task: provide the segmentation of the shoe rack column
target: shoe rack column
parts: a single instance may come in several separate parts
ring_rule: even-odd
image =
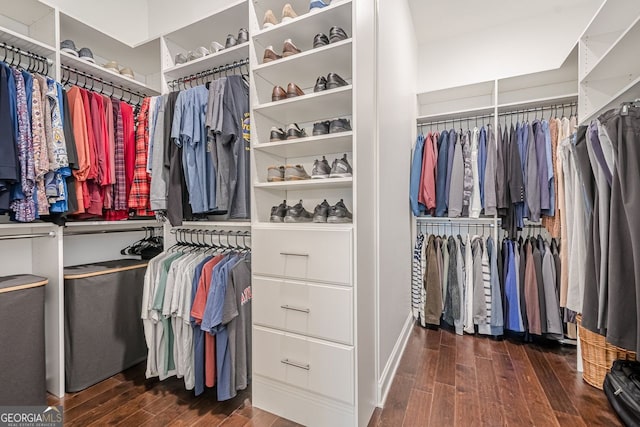
[[[355,4],[352,0],[313,2],[313,6],[324,6],[310,12],[309,0],[251,0],[250,5],[251,111],[253,298],[253,405],[308,426],[347,426],[366,425],[371,414],[359,415],[360,400],[358,366],[357,284],[355,278],[355,240],[356,214],[354,182],[359,173],[355,156],[354,76]],[[331,164],[346,156],[351,172],[336,166],[330,174],[314,172],[314,164],[322,162],[323,157]],[[325,199],[330,206],[327,223],[321,207],[315,210]],[[330,82],[324,88],[316,84],[322,77]],[[276,168],[281,166],[289,172],[279,177]],[[373,357],[373,346],[364,350]],[[300,179],[288,179],[295,173]],[[345,213],[342,203],[353,217]],[[302,91],[295,96],[296,86]],[[306,174],[317,177],[304,179]]]

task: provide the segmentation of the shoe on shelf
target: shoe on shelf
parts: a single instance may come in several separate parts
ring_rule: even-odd
[[[308,137],[305,130],[300,128],[296,123],[292,124],[287,125],[286,140],[302,138]]]
[[[336,26],[332,26],[334,27],[331,27],[329,35],[330,43],[335,43],[344,40],[348,39],[349,37],[345,31],[341,28]]]
[[[205,48],[201,46],[192,51],[190,51],[187,58],[189,62],[203,57],[209,55],[209,51]]]
[[[352,177],[352,168],[347,159],[347,154],[343,154],[345,155],[340,159],[335,159],[331,168],[330,174],[330,178],[343,178]]]
[[[313,218],[313,222],[316,223],[326,223],[327,221],[328,214],[330,207],[326,199],[322,202],[322,203],[317,205],[314,210]]]
[[[320,122],[314,123],[313,128],[313,133],[312,131],[313,136],[317,136],[322,135],[329,134],[330,125],[330,121],[324,121]]]
[[[245,43],[249,41],[249,34],[247,29],[243,28],[241,28],[238,33],[237,42],[237,44],[241,44]]]
[[[95,60],[92,52],[89,48],[83,47],[78,52],[78,54],[79,58],[91,63],[95,64]]]
[[[293,19],[298,17],[298,16],[291,6],[291,4],[287,3],[283,8],[282,13],[282,17],[281,22],[284,23],[292,20]]]
[[[237,45],[238,43],[238,42],[234,35],[230,34],[228,34],[225,45],[225,48],[229,48]]]
[[[336,133],[350,131],[352,130],[349,119],[339,118],[331,120],[329,127],[329,133]]]
[[[326,89],[334,89],[339,87],[346,86],[349,84],[337,74],[335,73],[330,73],[327,75],[326,82]]]
[[[284,181],[290,181],[307,180],[311,178],[307,173],[303,166],[299,165],[286,165],[284,175]]]
[[[261,28],[265,29],[274,26],[278,24],[278,22],[272,10],[270,9],[265,12],[265,14],[263,20],[263,27]]]
[[[210,47],[210,53],[216,53],[220,51],[225,49],[225,47],[216,41],[212,41]]]
[[[263,57],[263,63],[266,63],[277,60],[282,58],[282,56],[278,54],[273,50],[273,46],[269,46],[265,49]]]
[[[316,11],[326,7],[330,5],[331,1],[332,0],[311,0],[310,3],[310,12]]]
[[[105,64],[104,64],[103,68],[107,69],[116,73],[120,73],[120,69],[119,64],[115,61],[110,61]],[[183,54],[179,54],[176,56],[176,65],[182,63],[186,62],[186,58]],[[177,62],[180,58],[182,60],[183,57],[185,59],[181,62]]]
[[[321,33],[319,33],[314,37],[313,42],[313,48],[316,48],[328,45],[330,43],[329,39],[325,34]]]
[[[287,92],[280,86],[275,86],[272,92],[272,102],[279,101],[287,98]]]
[[[124,67],[120,70],[120,74],[124,76],[128,77],[132,79],[135,79],[135,77],[134,73],[132,69],[128,67]]]
[[[270,222],[276,222],[280,223],[284,222],[284,219],[289,208],[286,203],[285,199],[281,204],[277,206],[273,206],[271,209],[270,218]]]
[[[319,76],[321,77],[318,77],[314,86],[314,92],[318,92],[323,91],[327,89],[327,81],[325,77],[323,76]]]
[[[324,155],[320,161],[316,159],[312,170],[312,174],[311,179],[325,179],[330,177],[331,170],[332,170]]]
[[[287,87],[286,96],[287,98],[291,98],[305,95],[305,94],[297,85],[293,83],[289,83]]]
[[[286,39],[284,43],[283,50],[283,57],[287,57],[296,54],[301,53],[301,50],[296,47],[293,43],[291,39]]]
[[[302,200],[297,204],[288,208],[286,214],[284,218],[284,223],[291,223],[312,222],[313,215],[304,208],[302,204]]]
[[[342,199],[334,205],[330,207],[328,212],[327,223],[352,223],[352,215],[344,204],[343,199]]]
[[[270,166],[268,167],[267,176],[267,182],[281,182],[285,180],[285,170],[284,166]]]
[[[74,42],[71,40],[65,40],[60,43],[60,50],[66,53],[74,56],[77,57],[79,56]]]
[[[287,134],[282,128],[272,127],[270,133],[270,140],[271,142],[282,141],[287,139]]]

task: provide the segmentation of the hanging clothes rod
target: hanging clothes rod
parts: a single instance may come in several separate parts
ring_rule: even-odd
[[[64,236],[90,235],[95,234],[104,234],[117,233],[134,232],[147,231],[153,229],[162,229],[162,226],[147,226],[149,227],[128,228],[116,229],[98,230],[84,231],[80,231],[64,232]]]
[[[93,83],[100,83],[102,87],[107,86],[113,89],[113,90],[110,96],[114,96],[116,89],[124,93],[119,99],[123,100],[125,92],[126,93],[130,94],[129,100],[130,102],[132,95],[141,99],[147,96],[146,94],[133,91],[124,87],[76,69],[66,65],[62,64],[61,69],[67,71],[67,76],[63,76],[61,80],[63,84],[70,83],[71,79],[70,73],[76,74],[76,79],[73,85],[81,86],[89,90],[93,90]],[[77,76],[81,76],[85,78],[85,82],[79,82]],[[87,78],[93,82],[89,88]]]
[[[249,64],[249,58],[248,58],[228,64],[227,64],[204,71],[187,76],[176,79],[166,83],[172,88],[181,84],[185,85],[185,84],[194,82],[198,83],[198,81],[202,79],[202,84],[204,84],[204,80],[209,76],[228,71],[236,69]]]
[[[50,237],[56,237],[56,234],[57,235],[55,231],[49,231],[51,232],[43,233],[18,234],[10,235],[6,235],[0,236],[0,240],[6,240],[27,239],[37,238]]]
[[[2,61],[11,65],[20,65],[22,62],[22,57],[24,56],[30,60],[27,66],[27,71],[39,73],[46,75],[48,75],[50,65],[54,64],[52,60],[40,55],[16,47],[0,41],[0,48],[4,48],[5,54]],[[7,61],[7,57],[8,52],[12,53],[11,61]],[[14,54],[18,54],[17,62],[15,62],[16,58]],[[33,59],[36,63],[31,63]],[[32,67],[37,64],[37,68]]]
[[[485,115],[470,116],[466,117],[454,118],[450,119],[427,122],[418,124],[419,127],[427,127],[440,124],[452,123],[457,123],[475,121],[486,118],[490,118],[494,116],[493,114],[483,114]]]
[[[505,116],[519,114],[534,112],[554,110],[569,108],[577,108],[577,102],[570,102],[572,103],[554,104],[550,104],[542,106],[527,108],[529,109],[520,109],[501,112],[498,113],[498,116]]]

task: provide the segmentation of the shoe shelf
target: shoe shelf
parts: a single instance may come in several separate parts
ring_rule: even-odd
[[[314,93],[312,92],[305,95],[255,106],[253,111],[274,121],[280,123],[296,123],[309,122],[340,117],[349,116],[352,114],[352,100],[353,92],[352,84],[335,89]]]
[[[49,58],[53,58],[55,55],[56,49],[52,46],[46,44],[35,39],[4,27],[0,27],[0,41],[8,45],[39,55]]]
[[[325,76],[330,72],[336,73],[346,80],[352,80],[352,39],[348,39],[317,48],[304,51],[298,54],[270,62],[261,64],[253,68],[254,77],[263,79],[268,86],[282,85],[292,81],[302,87],[313,87],[316,79],[320,74]],[[263,52],[256,52],[256,56],[262,61]],[[281,47],[273,46],[278,54]]]
[[[260,221],[257,223],[261,229],[273,229],[278,230],[283,229],[294,228],[298,229],[303,228],[313,230],[321,230],[329,228],[333,230],[338,230],[342,229],[346,230],[350,230],[354,227],[352,223],[316,223],[310,222],[290,223],[280,222]]]
[[[130,78],[93,63],[87,61],[61,51],[60,56],[61,64],[91,75],[109,82],[148,96],[159,95],[159,91],[146,85],[145,83]]]
[[[294,181],[270,182],[254,183],[255,188],[263,189],[286,190],[300,190],[300,191],[308,189],[330,189],[351,188],[353,180],[352,176],[347,178],[337,178],[315,179],[298,180]]]
[[[247,59],[249,56],[249,44],[248,42],[203,57],[198,59],[174,66],[165,70],[164,74],[167,80],[173,80],[178,78],[192,75],[224,65],[233,63],[233,62]]]
[[[328,153],[343,153],[352,152],[353,131],[343,132],[282,141],[254,144],[252,148],[255,150],[267,153],[284,158],[294,158],[306,156],[311,156],[324,155]]]
[[[56,51],[55,44],[55,9],[37,0],[22,0],[18,1],[0,1],[0,41],[14,47],[42,56],[53,59]],[[50,66],[50,71],[55,67]]]
[[[298,16],[292,20],[263,29],[252,35],[256,49],[261,51],[271,44],[275,48],[282,45],[285,39],[291,39],[298,48],[304,51],[312,49],[314,36],[319,33],[329,34],[329,29],[333,26],[342,27],[351,37],[352,19],[352,0],[344,0],[339,2],[333,2],[329,6],[313,12],[301,13],[309,11],[309,2],[292,2],[292,5]],[[280,19],[280,12],[286,1],[280,2],[267,2],[272,4],[271,8],[278,19]],[[262,26],[262,18],[269,7],[261,8],[256,7],[260,26]]]

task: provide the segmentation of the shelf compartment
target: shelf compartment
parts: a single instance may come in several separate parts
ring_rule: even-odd
[[[253,111],[274,121],[280,123],[300,123],[317,121],[334,118],[348,116],[352,115],[352,101],[353,89],[352,85],[347,85],[336,89],[307,94],[303,96],[288,99],[259,105],[254,107]]]
[[[465,114],[493,107],[496,81],[493,80],[457,87],[417,93],[418,117],[430,117],[443,116],[442,111],[447,112],[454,117],[458,114]]]
[[[121,86],[136,92],[142,93],[148,96],[153,95],[160,95],[159,91],[148,86],[144,83],[130,78],[105,68],[99,65],[94,64],[64,52],[60,52],[61,63],[79,71],[89,74],[95,77],[100,78],[108,82]]]
[[[353,131],[316,136],[285,141],[273,142],[258,144],[254,144],[253,149],[285,158],[292,158],[308,156],[321,155],[331,153],[344,153],[353,151],[352,147]]]
[[[322,32],[328,36],[329,30],[333,25],[343,28],[351,37],[352,19],[352,0],[344,0],[339,2],[334,2],[330,5],[317,11],[302,14],[305,7],[308,12],[309,2],[293,2],[294,9],[299,16],[288,22],[280,24],[261,30],[252,36],[256,45],[263,49],[270,45],[281,46],[285,39],[292,39],[298,48],[305,51],[312,48],[314,35]],[[256,7],[258,15],[259,25],[262,25],[262,20],[266,9]],[[280,15],[280,10],[273,8],[275,15]],[[279,8],[285,3],[278,3]]]
[[[637,55],[630,55],[629,52],[634,52],[637,47],[637,42],[640,38],[640,17],[638,17],[618,38],[583,78],[581,82],[588,82],[598,80],[606,79],[617,75],[620,76],[624,75],[634,77],[640,75],[640,57]]]
[[[338,178],[316,179],[312,179],[296,181],[270,182],[262,183],[255,183],[253,187],[261,189],[286,190],[327,189],[351,188],[353,181],[353,177],[347,178]]]
[[[42,56],[49,58],[54,58],[56,49],[52,46],[48,45],[37,40],[6,28],[0,26],[0,41],[8,45]]]
[[[246,60],[249,56],[249,42],[218,52],[189,62],[172,67],[164,71],[167,80],[172,80],[192,75],[224,65],[233,63],[235,61]]]
[[[613,87],[618,87],[622,84],[618,80],[610,81],[605,80],[599,81],[604,86],[598,87],[594,87],[595,82],[591,84],[591,87],[585,89],[583,84],[583,90],[587,91],[583,101],[581,101],[581,106],[584,106],[579,115],[580,124],[587,124],[600,114],[612,108],[619,107],[622,102],[629,102],[634,100],[640,98],[640,75],[634,79],[624,84],[622,88],[616,91],[610,89]],[[590,105],[584,105],[588,102]]]
[[[494,106],[480,106],[461,110],[438,113],[424,115],[417,118],[417,124],[427,124],[433,122],[460,120],[470,117],[486,115],[494,113]]]

